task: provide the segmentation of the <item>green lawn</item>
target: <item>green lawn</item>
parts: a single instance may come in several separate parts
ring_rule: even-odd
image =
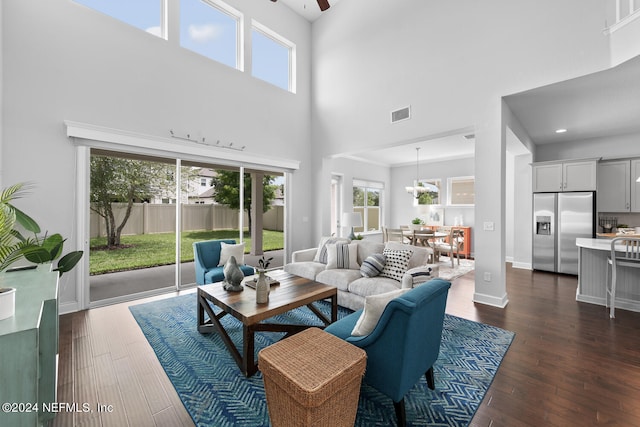
[[[175,263],[175,233],[161,233],[156,234],[122,236],[121,243],[130,247],[113,250],[99,250],[93,249],[106,245],[106,238],[92,238],[90,244],[90,275],[171,264]],[[214,231],[197,231],[183,232],[181,238],[181,262],[193,261],[193,255],[192,242],[215,239],[233,239],[238,240],[238,230],[218,230]],[[263,230],[263,250],[283,249],[284,245],[284,237],[282,232]],[[251,238],[246,230],[244,234],[245,253],[249,252],[251,245]]]

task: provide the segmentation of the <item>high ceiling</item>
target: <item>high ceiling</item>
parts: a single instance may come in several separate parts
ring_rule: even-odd
[[[328,13],[332,10],[330,9],[324,12],[321,12],[316,0],[278,0],[286,5],[295,12],[302,16],[309,21],[312,22],[319,18],[322,13]],[[329,0],[331,7],[335,6],[340,0]]]
[[[507,96],[503,98],[536,145],[582,140],[610,135],[640,132],[640,56],[611,69]],[[379,150],[345,154],[346,157],[387,166],[397,166],[416,163],[416,147],[420,147],[420,162],[441,161],[475,156],[475,140],[468,137],[474,130],[453,131],[445,136],[430,137],[412,142],[402,142]],[[312,23],[324,13],[331,13],[333,8],[321,13],[316,0],[278,0]],[[559,128],[567,129],[566,133],[555,133]],[[329,0],[332,7],[340,0]]]
[[[635,133],[640,132],[640,56],[611,69],[507,96],[505,100],[532,140],[537,145],[583,140],[611,135]],[[374,151],[352,154],[349,157],[387,166],[397,166],[414,162],[416,158],[415,148],[420,146],[420,162],[447,160],[474,156],[474,141],[464,138],[465,133],[392,147]],[[555,133],[560,128],[566,129],[566,133]]]

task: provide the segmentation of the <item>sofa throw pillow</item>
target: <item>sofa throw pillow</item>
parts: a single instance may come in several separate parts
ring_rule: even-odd
[[[410,290],[411,289],[400,289],[381,294],[368,296],[365,299],[364,308],[351,333],[352,336],[364,336],[370,334],[377,324],[384,310],[389,302],[395,298]]]
[[[347,239],[334,237],[323,237],[320,241],[317,251],[313,260],[314,262],[318,262],[323,264],[327,264],[327,255],[328,257],[326,245],[328,244],[343,243],[347,243],[351,242]]]
[[[425,267],[420,267],[408,270],[407,273],[411,274],[412,280],[412,285],[416,285],[427,281],[433,279],[433,271],[432,267],[424,266]]]
[[[326,269],[352,269],[356,270],[360,268],[360,266],[357,262],[357,243],[346,243],[326,244],[327,254],[327,260]]]
[[[220,260],[218,266],[224,266],[231,256],[234,256],[238,265],[244,264],[244,243],[236,244],[229,244],[221,241],[221,249]]]
[[[412,254],[412,250],[393,250],[385,248],[383,254],[386,258],[386,262],[380,276],[389,278],[400,282],[408,267]]]
[[[360,272],[363,277],[374,277],[379,275],[382,271],[386,263],[386,258],[384,254],[374,254],[367,257],[362,263],[360,267]]]

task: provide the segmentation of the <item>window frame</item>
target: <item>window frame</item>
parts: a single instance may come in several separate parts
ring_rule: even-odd
[[[450,206],[475,206],[475,176],[459,176],[457,177],[449,177],[447,180],[447,204]],[[453,203],[453,187],[456,182],[461,182],[464,181],[473,181],[474,190],[473,197],[473,203]]]
[[[297,81],[296,77],[297,65],[297,49],[296,44],[287,39],[268,27],[253,19],[252,18],[250,31],[252,36],[252,60],[253,58],[253,32],[255,31],[288,49],[289,54],[288,57],[288,91],[295,94],[297,89]],[[277,87],[280,87],[268,81],[255,76],[253,73],[253,61],[251,73],[252,77],[259,79]]]

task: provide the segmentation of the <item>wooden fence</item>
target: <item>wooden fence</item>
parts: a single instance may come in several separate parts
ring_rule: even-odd
[[[123,230],[122,235],[132,235],[171,232],[176,232],[176,204],[160,204],[134,203],[130,217]],[[229,229],[238,229],[238,211],[222,205],[204,204],[181,204],[182,231]],[[265,213],[263,219],[263,228],[267,230],[283,231],[284,219],[284,206],[275,206]],[[91,210],[90,219],[90,234],[92,238],[105,236],[106,232],[104,219]],[[113,206],[116,223],[120,223],[126,212],[126,203],[114,203]],[[244,219],[245,228],[248,225],[248,218],[245,212]]]

